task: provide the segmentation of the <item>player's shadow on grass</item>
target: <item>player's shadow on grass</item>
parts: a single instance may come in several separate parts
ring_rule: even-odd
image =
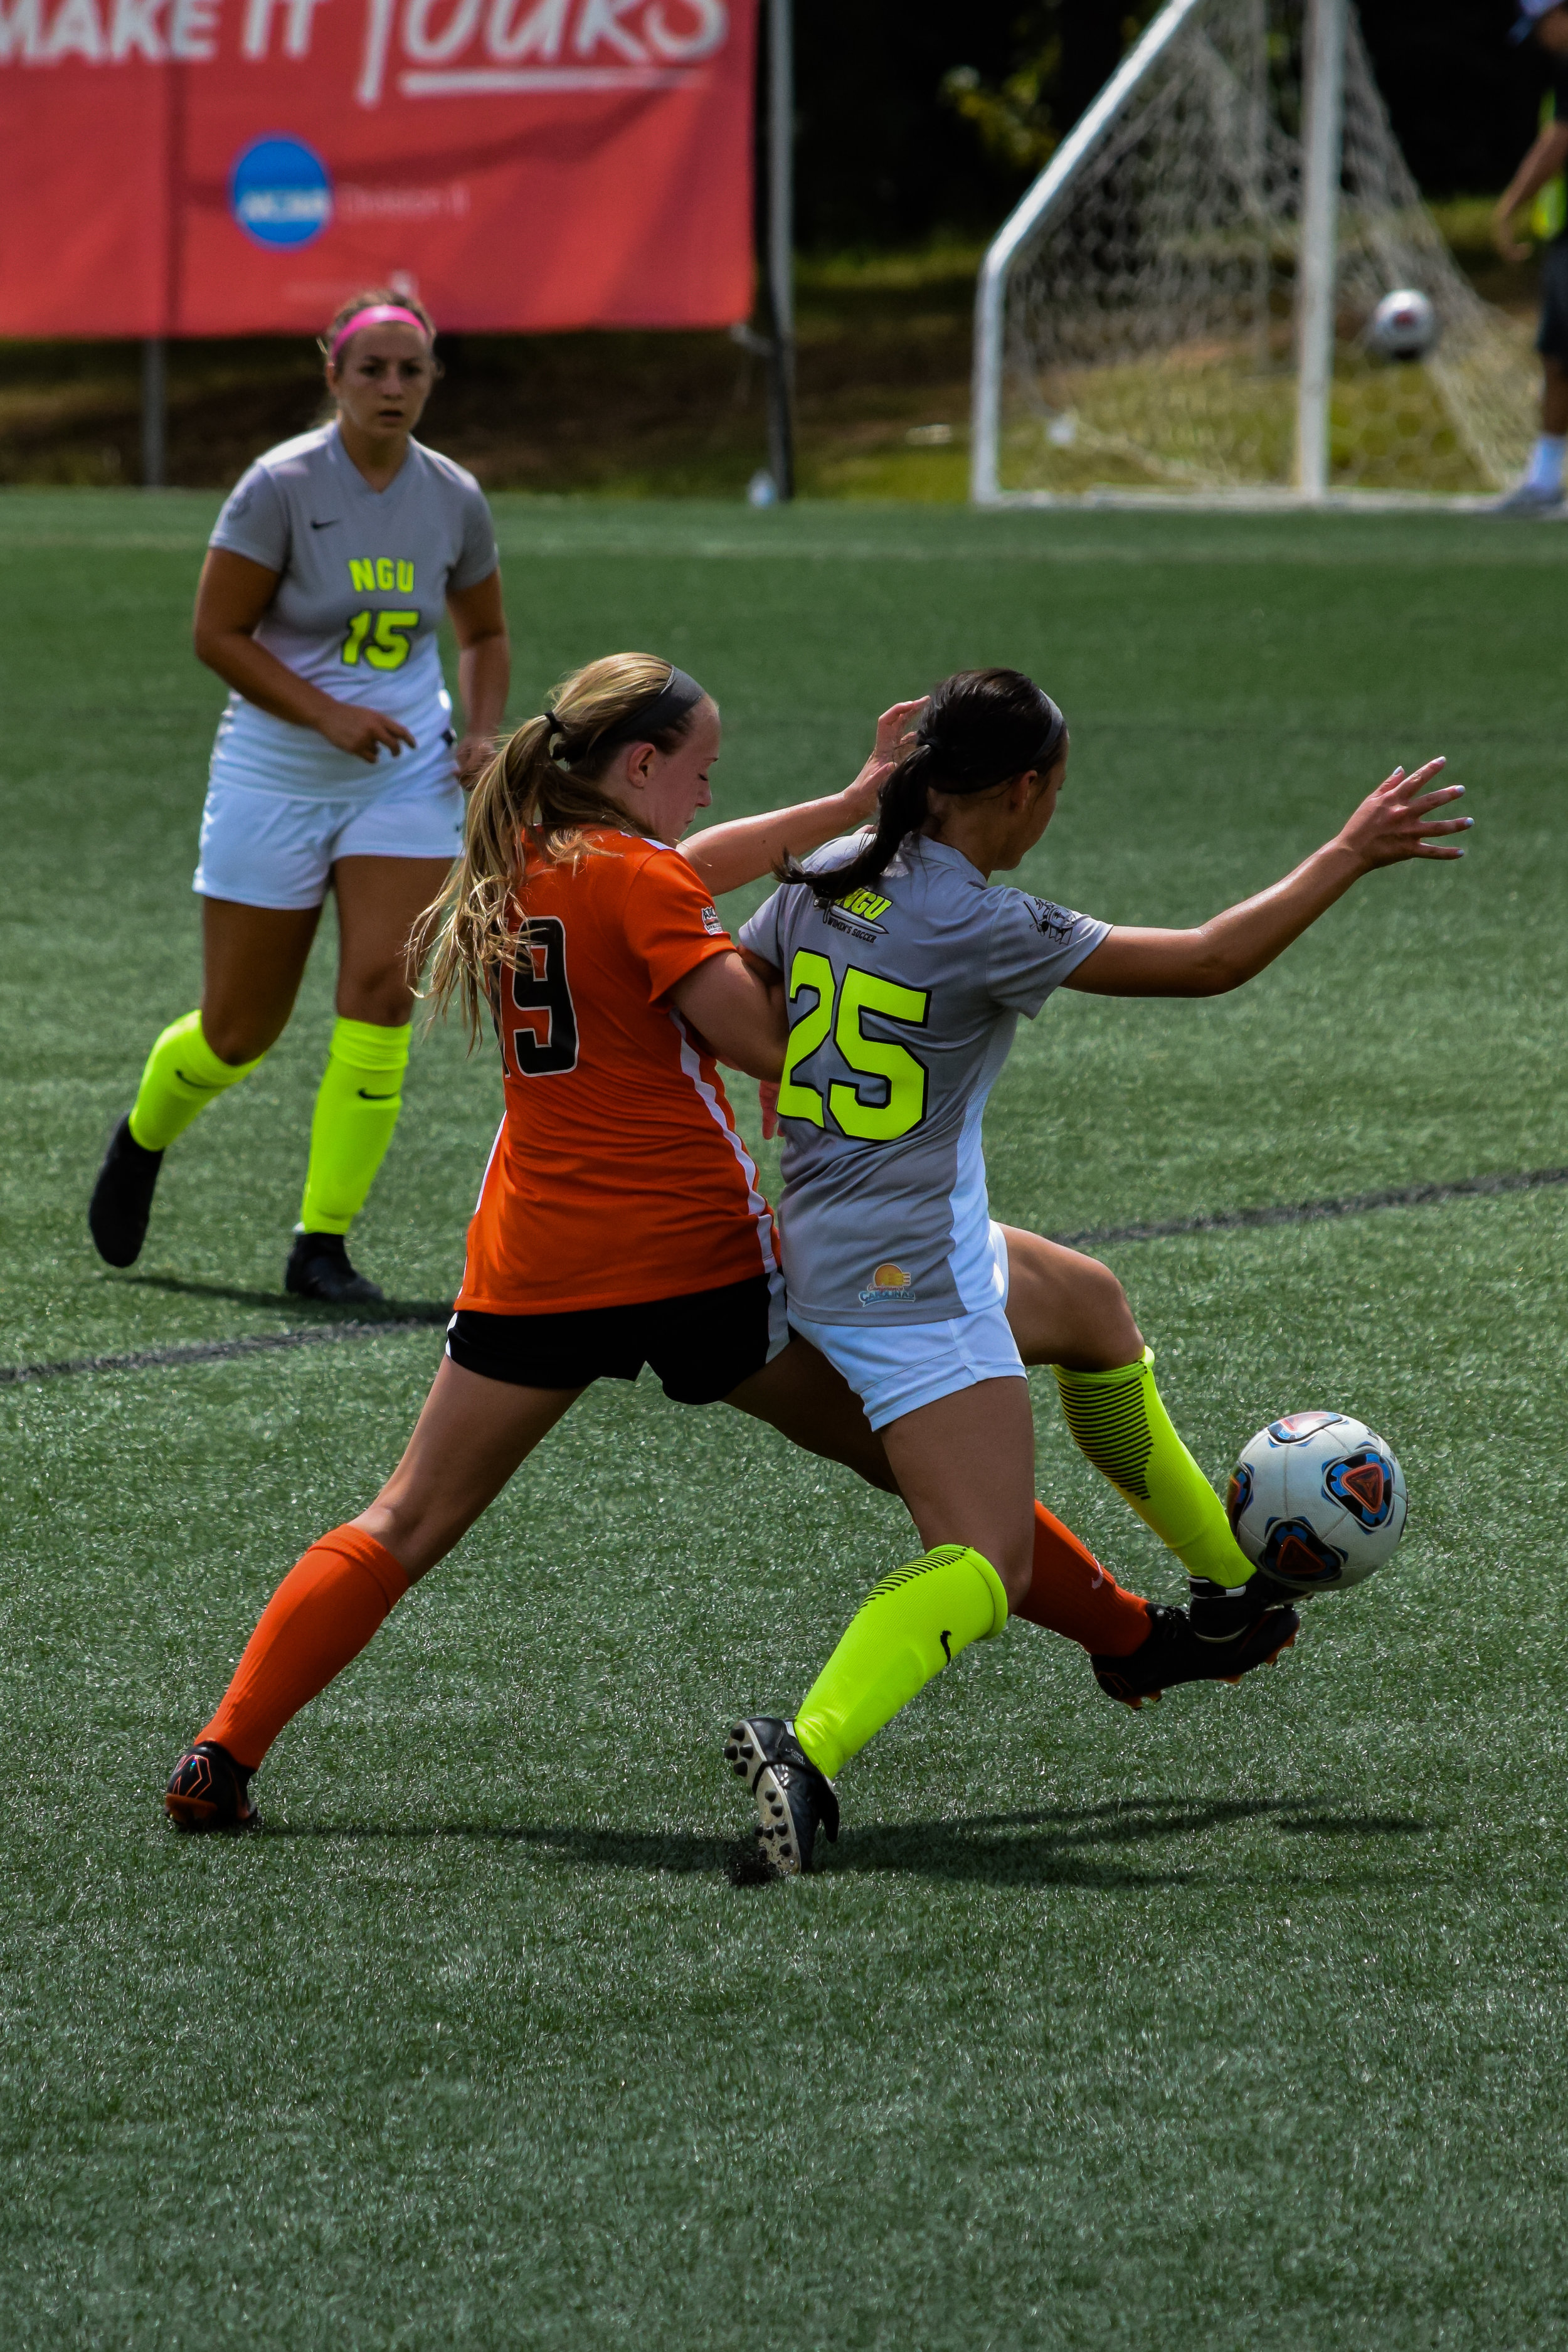
[[[258,1834],[262,1838],[356,1842],[395,1841],[473,1841],[525,1846],[588,1867],[663,1872],[681,1875],[721,1873],[734,1846],[731,1839],[675,1832],[609,1831],[568,1824],[310,1822],[294,1823],[263,1820]]]
[[[450,1303],[386,1299],[334,1306],[328,1302],[300,1298],[290,1293],[143,1273],[123,1276],[124,1286],[148,1287],[172,1294],[217,1299],[288,1313],[305,1325],[349,1320],[356,1324],[418,1321],[445,1326],[453,1312]]]
[[[1206,1868],[1131,1869],[1098,1858],[1107,1851],[1188,1837],[1264,1818],[1279,1832],[1295,1835],[1363,1838],[1410,1837],[1427,1833],[1434,1824],[1415,1816],[1330,1811],[1318,1799],[1131,1799],[1080,1809],[1054,1808],[929,1822],[873,1824],[858,1829],[838,1858],[829,1849],[825,1866],[854,1872],[878,1871],[1005,1884],[1129,1886],[1199,1883],[1214,1875]]]
[[[1315,1798],[1271,1800],[1126,1799],[1088,1808],[1060,1808],[847,1828],[838,1847],[822,1846],[817,1860],[823,1872],[899,1874],[1006,1885],[1076,1886],[1092,1891],[1134,1891],[1205,1883],[1215,1874],[1201,1866],[1157,1866],[1115,1851],[1210,1832],[1264,1818],[1289,1835],[1337,1838],[1408,1837],[1426,1834],[1436,1825],[1415,1816],[1331,1811]],[[724,1873],[744,1881],[747,1848],[732,1840],[685,1832],[615,1831],[570,1824],[274,1822],[263,1826],[262,1837],[355,1841],[471,1840],[517,1844],[586,1868],[649,1871],[682,1875]]]

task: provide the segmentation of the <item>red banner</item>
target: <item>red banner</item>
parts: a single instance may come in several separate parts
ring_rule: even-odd
[[[752,135],[755,0],[0,0],[0,333],[17,337],[195,335],[313,331],[360,285],[389,281],[425,299],[443,328],[476,331],[721,325],[746,317],[752,302]]]

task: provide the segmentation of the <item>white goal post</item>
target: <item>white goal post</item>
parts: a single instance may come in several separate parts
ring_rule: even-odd
[[[976,288],[970,488],[976,503],[1166,502],[1182,496],[1225,503],[1478,502],[1508,483],[1529,452],[1537,381],[1527,324],[1483,302],[1465,278],[1419,195],[1391,128],[1348,0],[1168,0],[990,245]],[[1379,299],[1404,287],[1426,294],[1436,320],[1433,347],[1415,363],[1381,361],[1365,333]]]

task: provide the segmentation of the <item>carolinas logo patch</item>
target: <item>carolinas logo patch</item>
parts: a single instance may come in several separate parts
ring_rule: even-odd
[[[887,1260],[879,1264],[873,1272],[869,1286],[858,1294],[861,1304],[868,1304],[892,1299],[911,1299],[919,1296],[913,1287],[913,1276],[894,1261]]]

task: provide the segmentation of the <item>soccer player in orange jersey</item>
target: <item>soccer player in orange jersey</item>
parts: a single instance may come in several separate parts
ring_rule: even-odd
[[[786,1036],[782,997],[733,947],[712,898],[831,839],[868,814],[899,752],[910,704],[885,714],[873,759],[847,794],[706,830],[685,854],[675,845],[697,810],[710,805],[709,772],[720,748],[720,713],[694,680],[649,656],[621,654],[591,664],[563,682],[551,709],[520,728],[473,792],[463,857],[430,919],[436,1001],[460,1003],[472,1034],[492,1019],[504,1059],[506,1112],[484,1180],[444,1360],[402,1461],[367,1509],[310,1547],[269,1601],[218,1709],[176,1767],[164,1801],[184,1829],[243,1828],[257,1818],[247,1784],[284,1724],[359,1653],[411,1585],[443,1559],[591,1381],[653,1370],[678,1402],[727,1402],[894,1492],[885,1455],[851,1388],[814,1347],[789,1332],[774,1223],[727,1101],[717,1062],[776,1079]],[[1180,1611],[1152,1608],[1122,1589],[1043,1507],[1036,1513],[1036,1584],[1014,1610],[1082,1643],[1111,1696],[1127,1696],[1117,1669],[1136,1655],[1140,1692],[1214,1673]]]

